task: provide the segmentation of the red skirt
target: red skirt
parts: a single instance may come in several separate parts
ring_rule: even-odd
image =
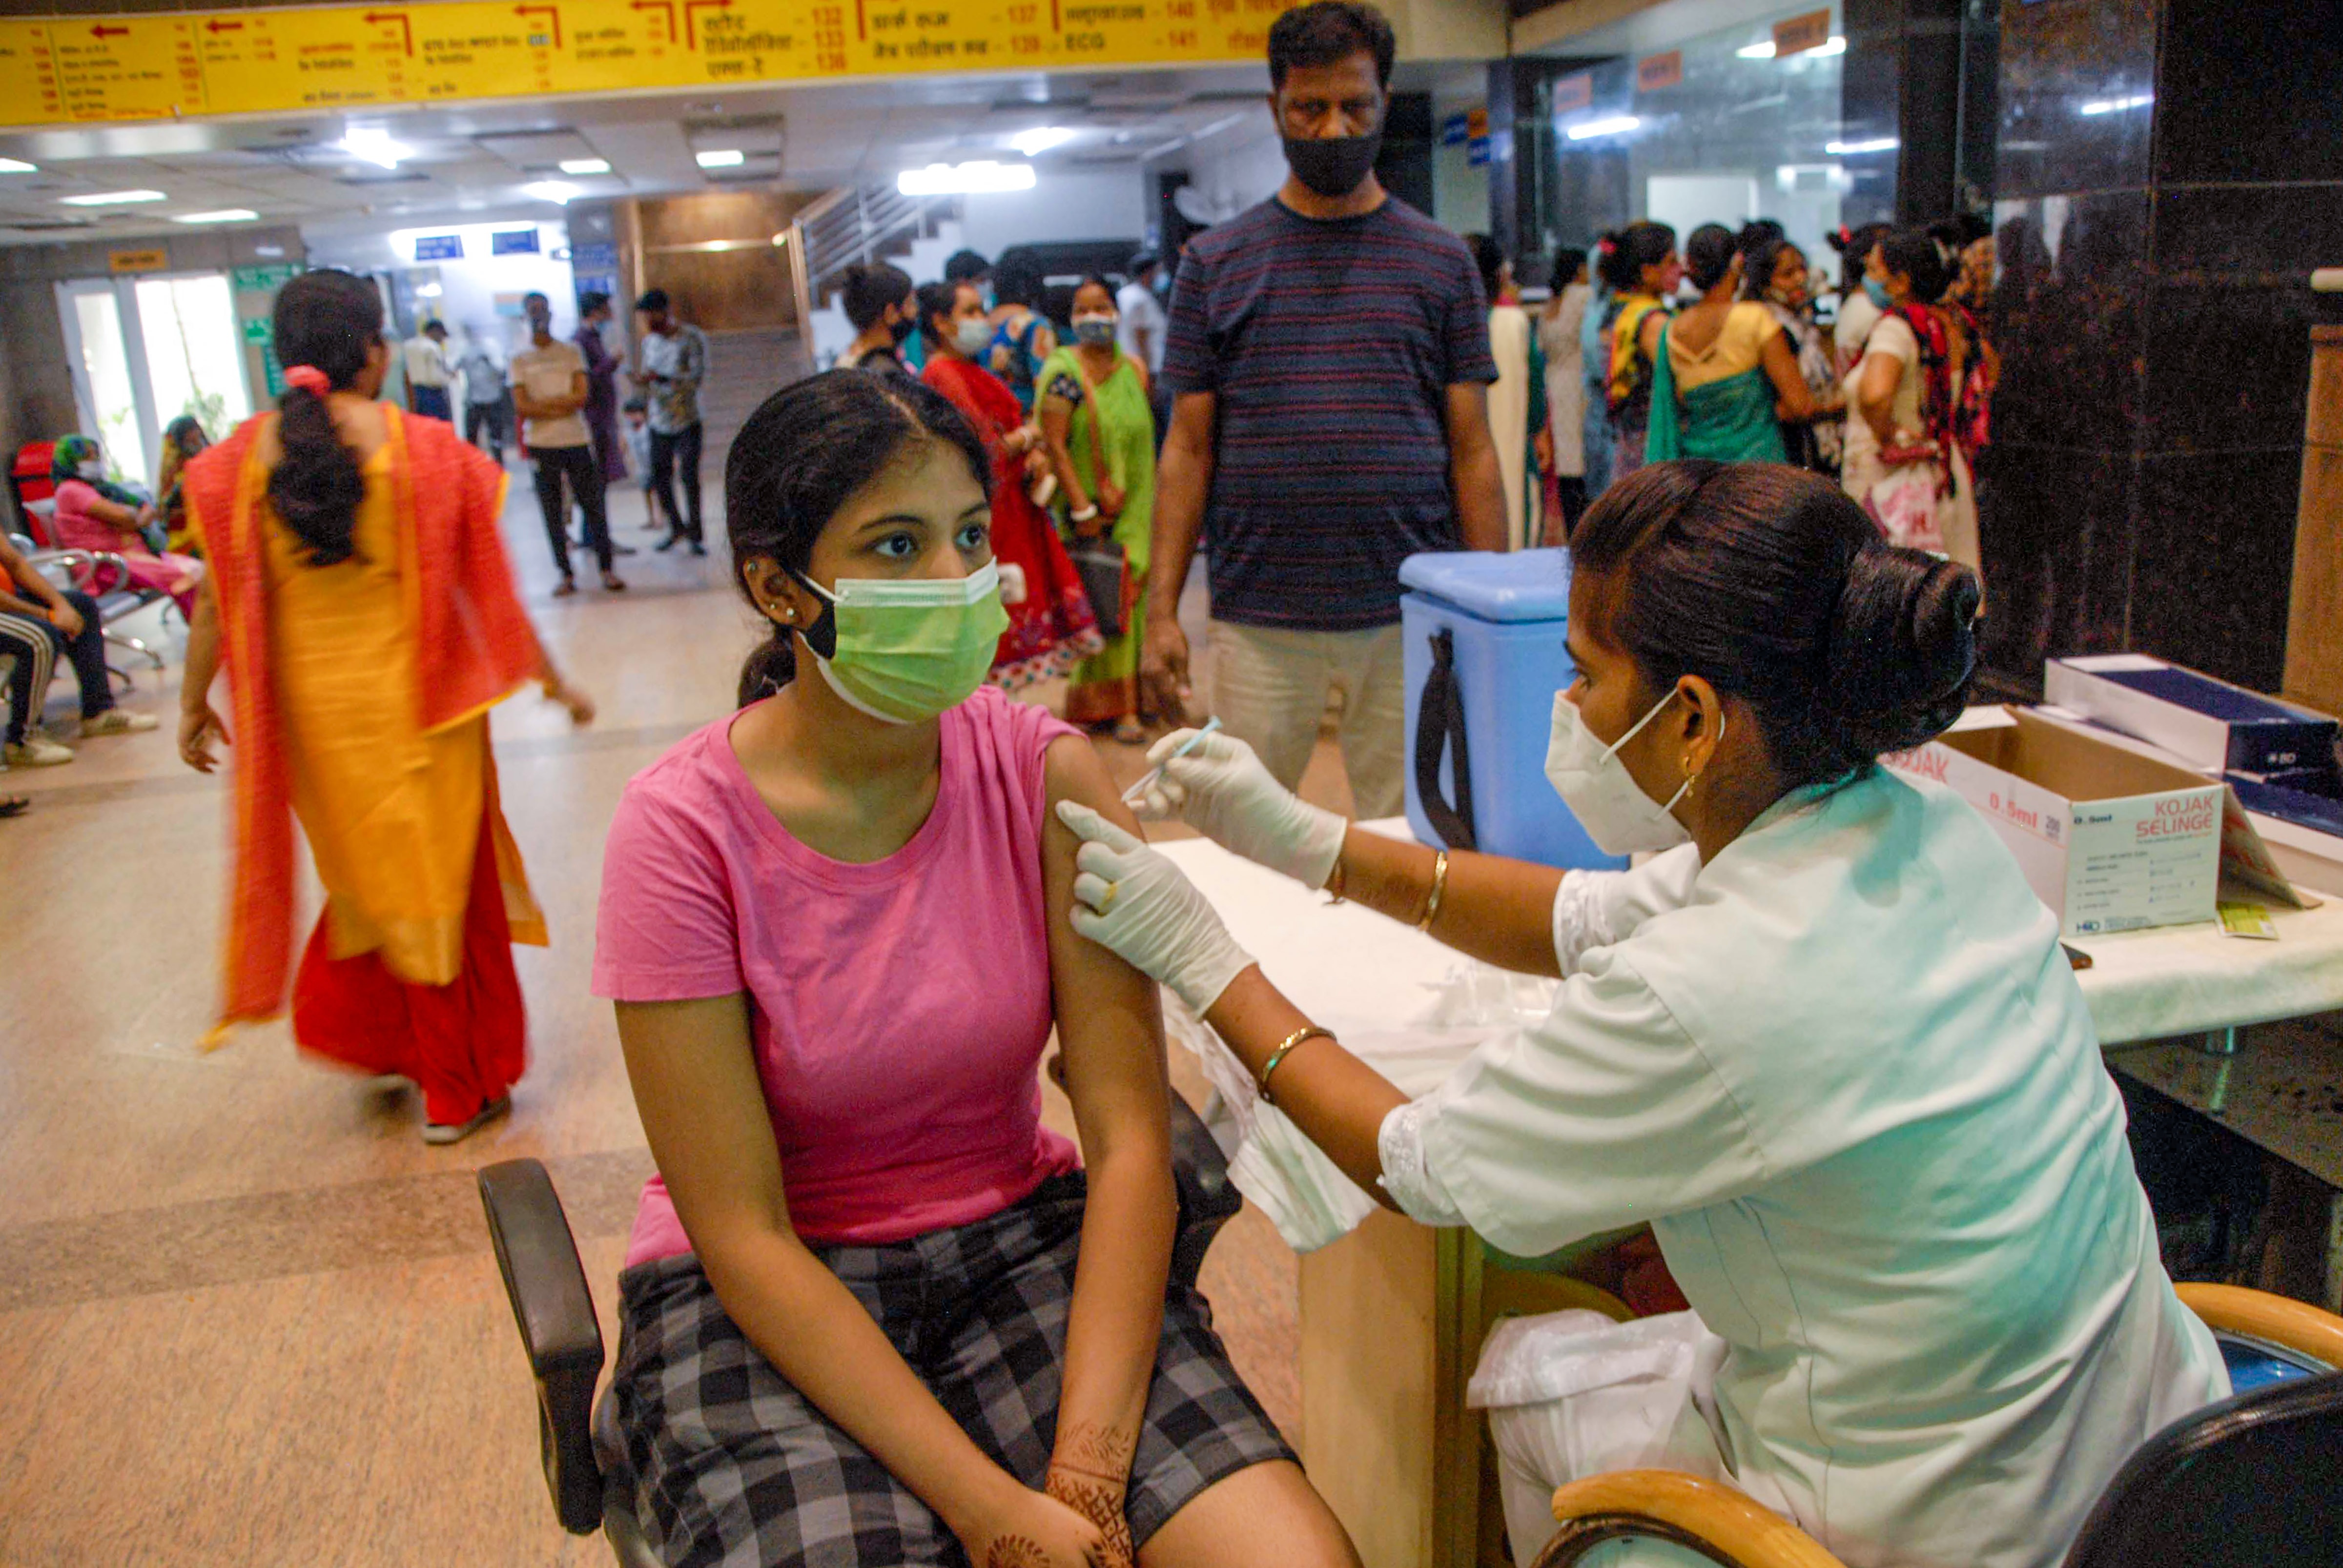
[[[484,813],[466,917],[462,970],[444,987],[407,983],[394,977],[375,951],[338,960],[330,957],[327,918],[321,916],[300,964],[292,996],[292,1030],[298,1049],[369,1074],[397,1073],[416,1081],[424,1095],[427,1121],[459,1124],[508,1091],[526,1069],[526,1020],[491,834]]]

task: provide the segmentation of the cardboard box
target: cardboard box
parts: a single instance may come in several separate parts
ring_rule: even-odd
[[[1954,729],[1926,747],[1881,759],[1900,773],[1935,779],[1961,794],[1999,832],[2039,899],[2059,918],[2063,935],[2084,936],[2214,919],[2221,870],[2226,787],[2021,710],[1973,709]]]
[[[2343,899],[2343,826],[2333,814],[2343,811],[2343,800],[2299,795],[2244,774],[2222,775],[2243,820],[2235,824],[2225,820],[2225,872],[2279,903],[2307,908],[2318,900],[2303,899],[2304,892]],[[2180,758],[2151,742],[2114,730],[2063,709],[2046,706],[2028,710],[2041,718],[2174,767],[2187,767]],[[2258,878],[2249,861],[2256,852],[2268,859],[2270,879]],[[2265,883],[2282,880],[2296,896],[2291,901]],[[2283,809],[2277,815],[2266,809],[2273,805]],[[2233,850],[2245,858],[2232,864]]]
[[[2120,654],[2051,659],[2046,667],[2046,700],[2105,726],[2155,743],[2205,773],[2239,772],[2257,776],[2294,775],[2284,782],[2297,785],[2333,776],[2338,720],[2147,656]]]

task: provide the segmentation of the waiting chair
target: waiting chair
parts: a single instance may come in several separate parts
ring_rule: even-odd
[[[98,607],[106,644],[139,653],[158,671],[166,667],[162,655],[142,639],[119,631],[114,624],[118,618],[168,597],[156,590],[137,588],[130,582],[126,562],[118,553],[43,547],[28,535],[11,535],[10,544],[56,587],[86,593]],[[109,663],[109,673],[130,689],[136,685],[127,672]],[[165,615],[176,613],[176,607],[166,605]]]
[[[541,1462],[559,1522],[573,1534],[603,1531],[621,1568],[660,1568],[635,1518],[633,1495],[624,1478],[602,1474],[590,1435],[596,1388],[604,1362],[604,1344],[590,1291],[564,1211],[544,1164],[532,1158],[491,1164],[478,1172],[478,1186],[495,1251],[538,1391]],[[1173,1161],[1180,1211],[1172,1260],[1172,1278],[1192,1286],[1214,1236],[1243,1202],[1228,1178],[1225,1159],[1194,1111],[1174,1094],[1172,1104]]]
[[[2183,1283],[2179,1297],[2215,1332],[2237,1392],[2167,1427],[2137,1451],[2103,1493],[2066,1559],[2066,1568],[2133,1568],[2145,1563],[2185,1564],[2188,1568],[2254,1568],[2336,1561],[2343,1551],[2343,1319],[2298,1302],[2236,1287]],[[1594,1475],[1558,1489],[1553,1505],[1561,1528],[1537,1558],[1535,1568],[1571,1568],[1604,1542],[1638,1536],[1670,1541],[1729,1568],[1842,1568],[1839,1560],[1792,1523],[1730,1486],[1676,1472],[1643,1470]]]

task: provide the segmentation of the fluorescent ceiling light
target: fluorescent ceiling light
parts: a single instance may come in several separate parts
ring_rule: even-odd
[[[1580,141],[1631,132],[1640,127],[1640,117],[1632,116],[1620,116],[1585,122],[1568,127],[1567,134],[1570,140]]]
[[[198,225],[256,221],[259,215],[251,209],[222,209],[214,211],[176,215],[173,220],[182,224]]]
[[[951,166],[937,163],[921,169],[902,171],[896,179],[900,193],[908,196],[1000,193],[1031,189],[1036,185],[1035,172],[1030,164],[1004,164],[992,160],[980,160]]]
[[[38,166],[32,163],[7,157],[0,157],[0,174],[17,174],[35,172]]]
[[[423,298],[437,298],[442,297],[444,291],[441,284],[437,282],[426,282],[417,287],[415,291],[417,297]]]
[[[1754,60],[1769,60],[1775,58],[1776,53],[1775,41],[1768,39],[1744,47],[1736,51],[1737,57]],[[1846,48],[1846,39],[1842,35],[1833,35],[1823,45],[1801,52],[1801,55],[1790,57],[1837,55],[1844,54]]]
[[[524,194],[534,198],[564,205],[583,193],[579,186],[562,181],[540,181],[528,184],[521,187]]]
[[[701,150],[696,154],[696,162],[702,169],[739,166],[745,162],[746,153],[738,149]]]
[[[1022,156],[1030,158],[1075,139],[1078,134],[1074,129],[1053,126],[1044,126],[1025,131],[1011,138],[1011,145]]]
[[[2084,116],[2098,116],[2127,111],[2149,106],[2154,102],[2154,95],[2137,95],[2085,103],[2079,106],[2078,113]]]
[[[413,149],[395,140],[385,131],[378,128],[352,126],[347,129],[340,145],[350,156],[387,169],[395,169],[401,161],[412,156]]]
[[[589,176],[608,174],[612,166],[608,160],[597,157],[593,158],[567,159],[559,162],[558,168],[562,174],[571,176]]]
[[[1825,153],[1835,156],[1856,156],[1896,150],[1901,144],[1896,136],[1853,142],[1833,141],[1825,145]]]
[[[148,189],[139,189],[77,196],[60,198],[62,204],[81,206],[100,206],[159,201],[168,199],[164,192]]]

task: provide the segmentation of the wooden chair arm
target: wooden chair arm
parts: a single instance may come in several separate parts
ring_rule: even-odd
[[[2184,1283],[2175,1286],[2180,1300],[2213,1331],[2282,1347],[2314,1360],[2329,1368],[2343,1368],[2343,1319],[2308,1303],[2247,1288],[2207,1283]]]
[[[1538,1558],[1534,1568],[1570,1568],[1603,1542],[1634,1536],[1664,1539],[1694,1551],[1727,1568],[1844,1568],[1839,1561],[1795,1524],[1734,1488],[1679,1472],[1642,1470],[1607,1473],[1583,1479],[1558,1489],[1552,1506],[1561,1528]]]

